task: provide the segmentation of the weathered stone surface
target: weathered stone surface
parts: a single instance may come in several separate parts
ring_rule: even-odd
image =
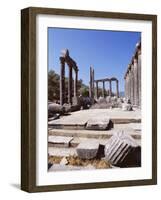
[[[66,159],[64,156],[60,162],[60,165],[67,165],[68,163],[67,159]]]
[[[111,96],[107,96],[106,98],[106,102],[109,103],[111,102]]]
[[[133,109],[131,104],[129,103],[123,103],[122,106],[122,110],[125,111],[132,111]]]
[[[108,118],[110,117],[103,117],[97,116],[99,117],[94,117],[88,120],[87,122],[86,129],[95,130],[106,130],[111,128],[112,127],[112,123],[110,119]]]
[[[54,147],[48,147],[48,152],[49,156],[53,156],[64,157],[73,156],[77,156],[77,153],[75,148],[71,148],[70,146],[70,148],[66,148]]]
[[[110,162],[113,166],[114,165],[121,167],[137,167],[141,165],[141,148],[135,140],[130,136],[124,132],[120,132],[118,133],[117,133],[109,139],[106,145],[105,146],[105,156],[106,160]]]
[[[98,101],[97,102],[97,103],[102,104],[103,103],[107,103],[106,98],[103,97],[99,97]]]
[[[54,114],[57,113],[64,113],[65,109],[64,110],[63,106],[60,105],[55,103],[50,103],[48,106],[48,110],[49,112]]]
[[[120,123],[120,121],[123,122],[128,123],[141,122],[141,114],[140,110],[136,110],[132,112],[130,111],[128,111],[126,112],[121,109],[117,109],[113,108],[115,109],[92,109],[84,110],[73,112],[69,115],[67,116],[63,116],[59,119],[48,122],[48,124],[49,126],[54,128],[73,129],[77,129],[81,127],[83,128],[81,129],[85,129],[86,124],[88,120],[94,117],[99,116],[100,118],[105,117],[109,117],[113,123]]]
[[[61,136],[49,136],[48,140],[49,144],[49,146],[60,147],[69,147],[70,143],[73,139],[73,137],[67,137],[63,136],[65,137]]]
[[[94,141],[90,141],[90,142],[85,141],[83,142],[82,142],[78,145],[76,149],[78,156],[79,157],[83,159],[91,159],[96,157],[97,155],[97,154],[99,147],[99,143]]]

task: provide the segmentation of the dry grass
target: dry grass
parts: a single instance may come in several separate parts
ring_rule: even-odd
[[[70,157],[66,157],[67,161],[68,161],[68,165],[78,166],[82,166],[87,167],[85,166],[91,165],[95,167],[97,169],[104,169],[111,168],[110,162],[109,164],[107,161],[99,159],[90,159],[92,160],[84,159],[80,159],[79,157],[75,156],[68,156]],[[49,158],[49,162],[55,164],[59,164],[63,157],[54,156],[50,156]]]

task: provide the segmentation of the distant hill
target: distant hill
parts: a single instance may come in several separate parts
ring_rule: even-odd
[[[125,95],[124,91],[120,91],[122,92],[119,92],[119,96],[122,97],[126,96]]]

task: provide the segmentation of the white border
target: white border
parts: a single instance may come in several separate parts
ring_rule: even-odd
[[[36,33],[37,37],[36,57],[37,83],[37,94],[36,111],[37,109],[36,117],[37,121],[36,122],[36,159],[36,182],[37,186],[44,185],[71,184],[76,183],[105,182],[112,181],[152,179],[152,132],[151,134],[152,126],[152,57],[152,23],[148,21],[113,19],[104,19],[80,17],[54,16],[37,15],[37,21]],[[47,75],[48,71],[47,64],[47,27],[54,27],[75,28],[108,30],[125,31],[136,31],[142,33],[142,95],[142,116],[144,116],[142,119],[142,167],[138,168],[111,169],[99,170],[78,171],[56,172],[48,172],[47,165],[47,115]]]

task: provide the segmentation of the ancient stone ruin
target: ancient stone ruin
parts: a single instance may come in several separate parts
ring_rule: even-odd
[[[65,65],[66,63],[69,69],[68,79],[68,104],[72,104],[74,99],[75,102],[77,102],[77,91],[78,73],[78,67],[76,63],[69,55],[69,50],[67,49],[63,49],[65,50],[62,50],[60,58],[60,91],[60,105],[62,105],[67,102],[65,102]],[[73,75],[73,74],[73,69],[75,73],[74,86],[74,94],[72,94]]]
[[[89,96],[86,96],[78,92],[78,67],[76,63],[69,55],[69,51],[66,49],[61,51],[60,62],[60,104],[56,103],[52,103],[48,105],[50,119],[48,121],[48,153],[49,159],[48,161],[49,171],[99,169],[103,169],[119,167],[141,167],[141,84],[141,43],[136,44],[135,52],[124,77],[125,83],[125,97],[121,97],[119,90],[119,82],[117,78],[113,77],[111,78],[107,77],[100,79],[95,79],[95,74],[94,69],[90,66],[89,89]],[[68,88],[65,92],[65,65],[68,66]],[[116,91],[112,91],[112,85],[113,81],[116,85]],[[83,102],[91,103],[89,107],[83,106]],[[73,81],[73,70],[75,74]],[[100,82],[103,87],[99,87]],[[108,88],[105,87],[108,82]]]
[[[99,98],[98,93],[98,83],[101,82],[102,84],[102,97],[105,98],[105,83],[108,82],[109,82],[109,95],[107,96],[112,96],[112,82],[115,82],[116,84],[116,97],[119,97],[119,83],[118,79],[114,77],[110,78],[106,78],[100,79],[95,80],[94,75],[94,70],[91,66],[90,68],[90,81],[89,94],[92,99],[94,98],[98,99]]]
[[[131,60],[130,64],[129,64],[126,72],[124,77],[125,81],[125,97],[130,100],[131,104],[136,106],[141,107],[141,42],[140,42],[136,44],[136,48],[134,54],[134,55]]]

